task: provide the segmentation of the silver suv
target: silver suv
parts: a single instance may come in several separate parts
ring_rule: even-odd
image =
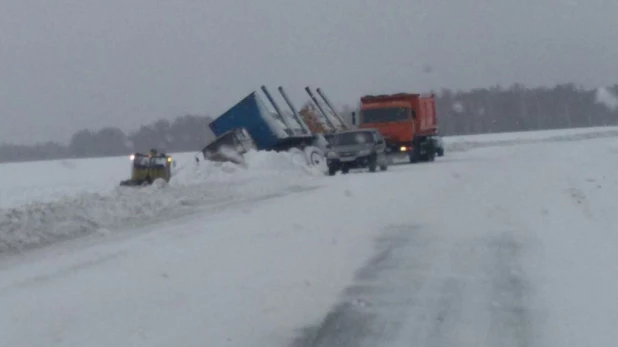
[[[327,146],[328,150],[326,154],[327,158],[327,163],[329,171],[329,175],[335,175],[340,169],[343,174],[347,174],[350,169],[361,168],[368,168],[370,172],[375,172],[378,166],[383,171],[387,170],[388,162],[386,155],[386,145],[384,139],[377,129],[359,129],[345,131],[334,134],[328,136],[329,145]]]

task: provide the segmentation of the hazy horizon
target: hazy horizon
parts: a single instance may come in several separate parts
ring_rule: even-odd
[[[299,107],[306,98],[303,86],[322,87],[336,104],[355,104],[361,94],[484,87],[522,83],[530,87],[571,82],[591,88],[617,84],[618,48],[613,43],[618,34],[612,19],[618,11],[618,1],[586,1],[532,0],[506,3],[488,0],[416,1],[392,0],[388,2],[340,0],[336,2],[267,0],[259,2],[182,0],[162,2],[147,0],[92,2],[68,1],[1,0],[0,8],[0,116],[4,126],[0,128],[0,142],[28,144],[50,140],[66,143],[74,132],[83,128],[95,129],[112,125],[128,130],[161,118],[172,118],[186,114],[217,116],[250,92],[265,84],[274,94],[279,85],[283,85]]]

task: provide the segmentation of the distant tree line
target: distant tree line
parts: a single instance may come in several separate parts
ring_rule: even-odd
[[[172,120],[159,120],[149,125],[145,125],[134,131],[127,134],[117,127],[107,127],[97,131],[85,129],[77,132],[73,135],[68,145],[63,145],[52,142],[43,143],[29,146],[23,145],[0,144],[0,162],[43,160],[111,156],[125,155],[131,152],[146,152],[153,148],[168,152],[199,151],[205,144],[208,126],[212,119],[207,116],[186,115]]]
[[[440,132],[444,135],[459,135],[597,126],[618,125],[618,85],[602,89],[586,89],[570,84],[561,84],[551,88],[542,87],[534,88],[527,88],[518,83],[506,88],[500,86],[466,91],[455,91],[444,89],[436,93],[436,105]],[[159,120],[127,134],[117,127],[104,128],[97,131],[85,129],[79,131],[73,135],[67,146],[51,142],[28,146],[22,145],[0,144],[0,162],[92,157],[124,155],[134,151],[147,151],[153,147],[169,152],[198,151],[205,145],[210,117],[187,115],[172,120]],[[339,112],[350,125],[352,112],[357,111],[357,107],[346,105]]]
[[[506,89],[499,86],[488,89],[476,89],[466,92],[446,90],[436,93],[436,105],[440,131],[445,135],[458,135],[537,130],[618,125],[618,86],[590,90],[578,87],[573,84],[561,84],[551,88],[540,87],[536,88],[526,88],[518,83]]]

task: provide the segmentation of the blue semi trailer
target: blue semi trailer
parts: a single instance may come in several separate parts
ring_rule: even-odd
[[[278,89],[292,110],[292,116],[284,114],[263,85],[262,89],[276,112],[271,112],[259,96],[256,91],[252,92],[224,113],[211,122],[209,127],[217,138],[214,142],[205,147],[203,151],[206,158],[207,152],[211,153],[218,150],[220,143],[242,142],[240,141],[229,140],[242,134],[244,138],[249,136],[253,145],[248,147],[258,150],[289,151],[295,149],[304,151],[309,163],[317,164],[323,160],[327,143],[323,135],[311,133],[298,114],[281,87]]]

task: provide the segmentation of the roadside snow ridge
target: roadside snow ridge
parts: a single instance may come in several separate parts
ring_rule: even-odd
[[[0,209],[0,253],[13,252],[99,232],[103,235],[108,234],[113,230],[142,225],[197,211],[198,208],[225,208],[226,206],[294,191],[311,188],[319,184],[318,179],[324,175],[319,168],[309,167],[292,153],[261,152],[251,152],[246,154],[246,167],[228,163],[215,163],[207,161],[180,163],[170,183],[160,181],[148,187],[110,187],[111,191],[105,194],[88,193],[54,202],[34,202],[14,208]]]

